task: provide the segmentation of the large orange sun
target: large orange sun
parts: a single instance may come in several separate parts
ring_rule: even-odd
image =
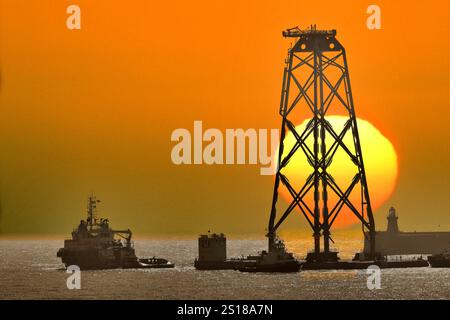
[[[369,121],[357,119],[358,128],[370,197],[373,213],[390,197],[394,190],[398,171],[396,152],[391,142],[376,128]],[[327,170],[344,192],[351,183],[353,178],[357,172],[357,168],[348,155],[342,148],[338,148],[332,162]],[[289,163],[282,171],[297,192],[303,185],[308,177],[313,171],[304,154],[300,150],[292,157]],[[359,222],[358,218],[344,205],[332,227],[337,228],[347,227]],[[340,133],[348,118],[336,115],[327,117],[335,132]],[[361,190],[359,184],[350,195],[349,199],[357,208],[361,209]],[[295,136],[290,132],[286,135],[284,154],[286,155],[296,142]],[[349,148],[354,154],[354,145],[351,130],[346,133],[343,141]],[[328,206],[330,210],[338,200],[337,196],[329,189],[328,196]],[[293,201],[291,195],[285,187],[280,187],[280,194],[289,202]],[[313,191],[303,199],[310,208],[314,208]],[[309,120],[309,118],[295,128],[298,133],[303,132]],[[332,137],[327,133],[325,141],[328,149],[334,141]],[[313,151],[313,138],[312,133],[305,142]]]

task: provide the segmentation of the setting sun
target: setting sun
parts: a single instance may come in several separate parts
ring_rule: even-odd
[[[397,156],[394,148],[391,142],[376,128],[370,122],[361,119],[357,119],[358,128],[359,132],[369,191],[371,199],[373,213],[390,197],[394,190],[398,173]],[[340,147],[334,157],[333,161],[327,169],[337,183],[348,186],[351,182],[355,174],[357,169],[348,156]],[[294,187],[298,190],[299,186],[303,184],[307,178],[313,171],[312,167],[308,163],[305,156],[298,152],[291,160],[289,164],[282,170],[285,175],[290,177],[290,181]],[[358,222],[358,220],[348,209],[344,207],[335,222],[333,227],[346,227]],[[335,130],[341,130],[348,118],[338,115],[326,117]],[[285,140],[285,152],[293,147],[296,141],[295,137],[292,133],[288,133]],[[350,195],[349,199],[357,206],[360,201],[358,202],[360,190],[356,188]],[[329,191],[329,207],[334,205],[337,200],[336,195]],[[347,133],[344,138],[344,142],[348,147],[353,145],[351,134]],[[286,200],[291,201],[291,197],[289,193],[284,187],[280,189],[282,195]],[[298,132],[302,132],[310,119],[308,119],[296,127]],[[308,205],[312,207],[314,203],[312,197],[305,199]],[[310,136],[306,141],[307,145],[312,148],[313,138]],[[328,144],[332,143],[331,137],[327,135],[326,140]]]

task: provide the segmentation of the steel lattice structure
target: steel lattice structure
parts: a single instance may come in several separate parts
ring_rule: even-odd
[[[284,70],[280,108],[279,112],[282,118],[278,164],[275,180],[272,205],[268,228],[269,250],[275,238],[277,229],[295,208],[298,208],[313,230],[314,244],[314,254],[319,255],[328,254],[330,250],[330,229],[344,206],[361,221],[364,235],[370,242],[370,258],[375,256],[375,229],[360,142],[350,82],[345,49],[336,38],[336,30],[318,30],[312,25],[310,29],[304,30],[293,28],[283,32],[283,36],[295,38],[295,44],[289,49]],[[355,168],[355,174],[349,185],[339,185],[327,170],[338,148],[345,151]],[[283,171],[297,152],[302,152],[311,167],[311,173],[301,188],[296,190]],[[347,119],[342,129],[337,131],[326,119],[331,105],[335,108],[339,106]],[[281,187],[286,187],[293,200],[282,214],[277,215],[277,206],[278,194]],[[304,108],[311,117],[303,132],[298,132],[295,125],[304,119],[295,119],[293,112],[297,108]],[[285,139],[288,132],[294,134],[296,142],[293,147],[285,150]],[[360,189],[360,204],[353,203],[349,198],[350,194],[357,191],[357,185]],[[346,145],[343,140],[346,134],[352,134],[353,146]],[[329,198],[332,193],[337,200],[336,204],[329,207]],[[313,200],[314,205],[308,204],[305,198],[308,194]],[[324,247],[321,254],[320,238],[323,234]],[[314,140],[312,149],[306,142],[308,138]],[[331,75],[331,71],[335,79]]]

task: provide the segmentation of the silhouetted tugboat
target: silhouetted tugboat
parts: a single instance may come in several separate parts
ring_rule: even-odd
[[[165,259],[157,258],[148,258],[140,259],[136,257],[134,248],[131,239],[133,233],[129,230],[114,230],[110,228],[108,219],[97,219],[94,214],[98,201],[94,196],[90,196],[88,200],[88,216],[86,221],[81,220],[79,226],[72,233],[72,239],[64,241],[64,247],[58,250],[57,255],[67,267],[71,265],[76,265],[81,269],[102,269],[125,268],[171,268],[175,266]]]
[[[259,257],[254,265],[243,266],[239,268],[239,271],[244,272],[272,272],[279,273],[298,272],[301,266],[300,262],[295,259],[292,253],[287,252],[283,241],[276,238],[269,246],[269,251],[262,251]]]
[[[445,253],[435,254],[434,254],[428,257],[428,261],[431,267],[436,268],[449,268],[450,266],[450,253],[448,252],[443,252]]]

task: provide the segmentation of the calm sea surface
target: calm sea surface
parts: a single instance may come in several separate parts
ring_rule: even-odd
[[[136,254],[141,257],[154,255],[166,258],[176,264],[175,269],[81,271],[81,290],[67,290],[66,281],[68,275],[56,255],[57,250],[63,245],[63,240],[0,240],[0,299],[450,299],[450,269],[417,268],[399,269],[383,269],[381,276],[381,290],[367,290],[367,276],[364,271],[305,271],[293,274],[249,274],[231,270],[223,271],[196,271],[192,263],[197,255],[197,240],[135,240]],[[252,254],[265,248],[266,242],[262,240],[228,240],[228,256],[235,256]],[[302,258],[311,241],[286,241],[288,248]],[[348,259],[362,245],[357,241],[341,242],[341,256]]]

